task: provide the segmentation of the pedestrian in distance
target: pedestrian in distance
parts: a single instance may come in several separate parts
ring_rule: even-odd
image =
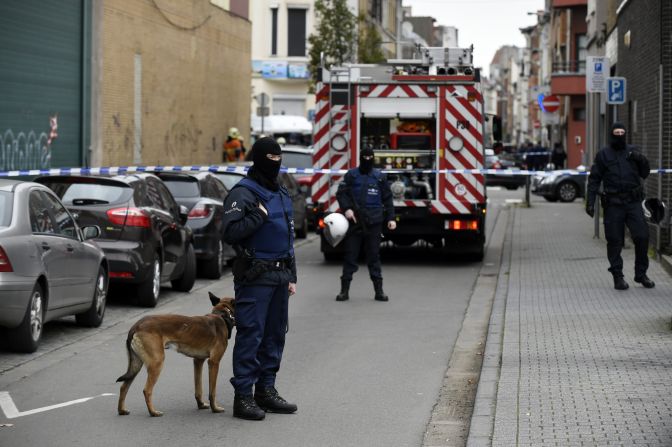
[[[244,161],[244,155],[243,147],[238,129],[232,126],[229,130],[226,142],[224,144],[223,162],[229,162]]]
[[[353,275],[358,269],[358,260],[360,249],[363,244],[370,277],[373,283],[375,294],[374,299],[378,301],[388,301],[388,297],[383,290],[383,282],[379,252],[383,223],[391,231],[396,229],[392,194],[386,176],[373,166],[374,162],[374,154],[372,149],[366,147],[360,151],[359,166],[348,171],[339,185],[336,196],[340,209],[344,211],[344,215],[351,223],[351,229],[344,240],[345,248],[344,262],[341,279],[341,292],[336,296],[336,301],[345,301],[349,299],[349,290]]]
[[[265,419],[265,412],[292,413],[297,412],[297,406],[288,402],[279,395],[275,387],[276,374],[279,370],[288,326],[288,298],[296,292],[296,266],[293,246],[294,238],[293,205],[287,190],[278,183],[278,176],[281,164],[281,147],[271,138],[261,138],[254,143],[252,150],[254,158],[247,175],[231,191],[224,202],[225,214],[223,224],[225,241],[236,249],[237,255],[233,268],[235,297],[236,337],[233,352],[233,377],[231,381],[235,391],[234,404],[234,416],[242,419],[257,420]]]
[[[554,143],[554,148],[551,157],[551,162],[556,170],[560,170],[564,168],[564,164],[567,156],[560,142]]]
[[[635,248],[635,271],[634,280],[647,288],[652,288],[656,285],[647,275],[648,263],[648,227],[641,204],[644,197],[642,180],[648,178],[650,167],[647,158],[634,146],[626,144],[626,130],[623,124],[617,122],[612,125],[609,145],[598,152],[591,168],[588,184],[586,211],[590,217],[594,217],[596,200],[601,183],[603,187],[603,192],[600,198],[604,209],[604,225],[607,244],[607,255],[610,266],[609,270],[613,276],[615,290],[625,290],[630,287],[623,277],[623,262],[621,254],[625,236],[625,225],[629,229]]]

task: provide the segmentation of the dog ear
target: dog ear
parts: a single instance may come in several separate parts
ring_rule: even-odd
[[[215,306],[220,303],[220,299],[212,293],[210,292],[208,292],[209,297],[211,302],[213,306]]]

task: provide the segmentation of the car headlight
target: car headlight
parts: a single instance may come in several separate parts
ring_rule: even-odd
[[[460,151],[464,146],[464,144],[463,139],[457,136],[453,136],[449,141],[448,145],[451,150],[455,152]]]

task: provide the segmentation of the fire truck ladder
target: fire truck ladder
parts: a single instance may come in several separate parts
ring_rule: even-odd
[[[352,88],[351,71],[350,67],[331,67],[329,70],[329,130],[328,134],[329,138],[329,169],[332,169],[332,160],[335,150],[332,145],[333,138],[339,135],[347,142],[344,151],[348,151],[350,143],[351,115],[352,93]],[[345,106],[340,112],[334,112],[334,106],[341,105]],[[330,189],[332,188],[333,176],[329,176]],[[336,115],[343,115],[338,117]]]

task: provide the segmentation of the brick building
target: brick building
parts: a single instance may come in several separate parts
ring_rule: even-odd
[[[91,165],[158,164],[199,164],[222,162],[222,144],[229,127],[238,127],[244,136],[249,137],[251,85],[251,24],[248,18],[249,0],[108,0],[93,3],[92,22],[92,108]]]
[[[612,120],[617,119],[625,124],[628,130],[629,143],[639,146],[651,162],[652,169],[672,167],[672,3],[668,0],[626,0],[621,2],[617,10],[617,60],[612,62],[614,75],[625,77],[627,81],[627,102],[617,108],[616,117],[610,109]],[[668,205],[672,204],[672,174],[651,175],[646,182],[646,197],[661,197]],[[651,243],[661,251],[667,253],[671,253],[669,228],[662,232],[651,231]]]

